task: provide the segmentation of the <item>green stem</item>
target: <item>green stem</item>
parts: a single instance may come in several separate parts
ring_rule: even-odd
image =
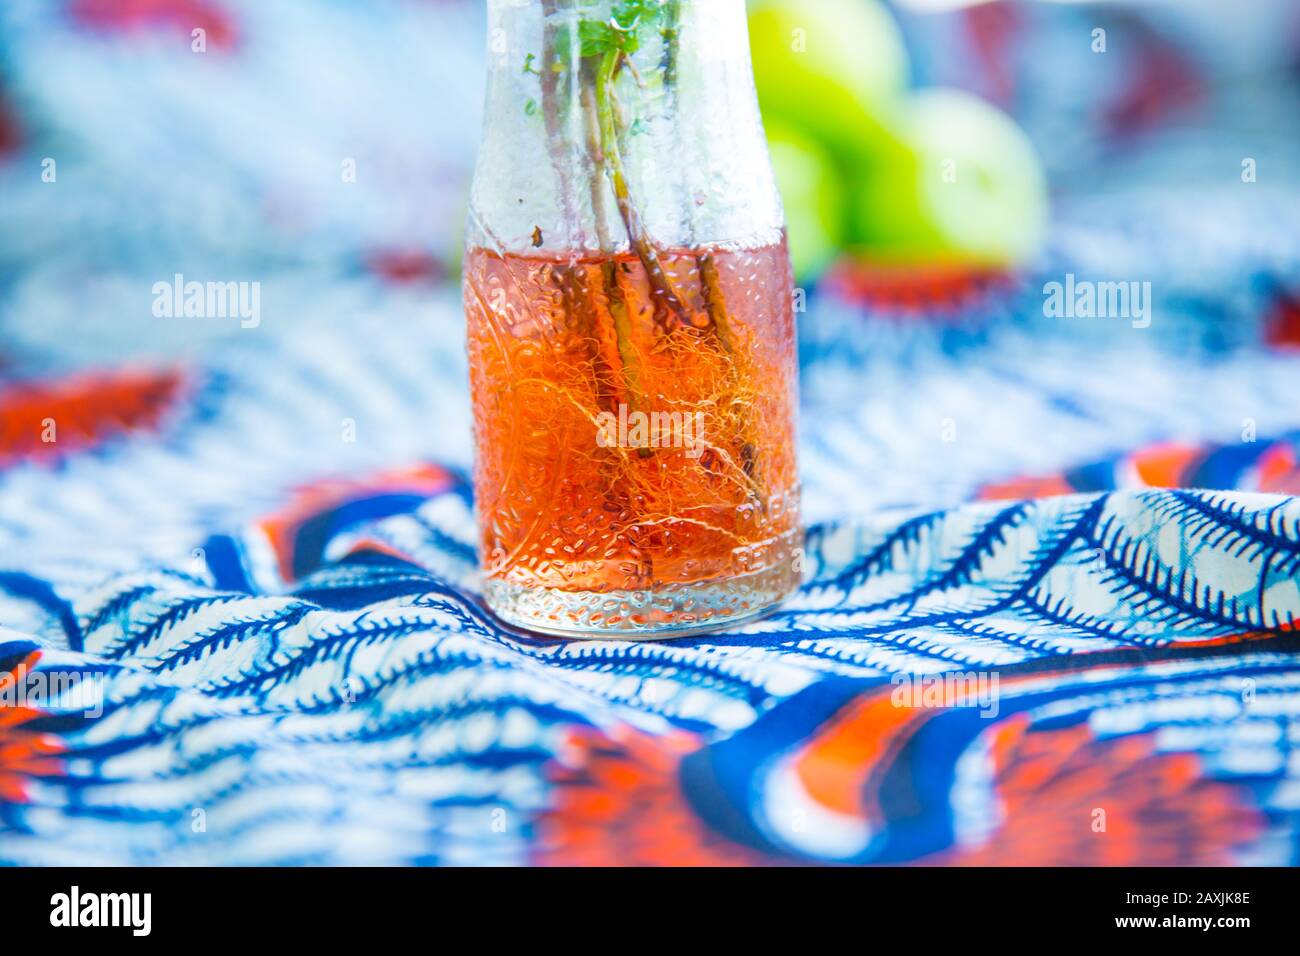
[[[682,321],[688,321],[688,312],[661,262],[638,210],[632,200],[620,147],[617,100],[612,85],[624,55],[620,50],[608,50],[603,54],[595,75],[595,95],[600,123],[600,145],[617,206],[633,250],[643,265],[652,289],[658,294],[659,302],[667,311]]]
[[[612,243],[606,225],[605,195],[603,181],[608,155],[603,144],[600,92],[600,66],[591,58],[585,58],[581,64],[580,93],[587,130],[588,149],[594,168],[594,174],[591,178],[592,208],[602,252],[611,251]],[[626,297],[618,275],[619,263],[611,258],[601,265],[603,291],[615,337],[615,346],[629,410],[642,411],[640,363],[632,339],[632,324]]]
[[[578,220],[572,192],[559,106],[558,86],[562,70],[562,62],[556,43],[559,32],[556,22],[557,0],[543,0],[543,11],[545,22],[540,80],[543,113],[549,154],[556,177],[564,216],[566,238],[571,244],[578,227]]]
[[[722,288],[721,277],[717,264],[712,254],[707,253],[697,257],[696,262],[703,288],[703,296],[713,330],[720,344],[727,353],[733,354],[735,350],[734,338],[730,326],[730,319],[724,292]]]
[[[661,69],[663,74],[665,91],[669,97],[669,109],[676,109],[677,76],[681,4],[681,0],[667,0],[664,4],[664,26],[661,33],[663,44],[663,53],[661,61]]]
[[[585,122],[588,152],[593,165],[593,174],[589,179],[593,217],[595,222],[599,247],[602,252],[612,251],[610,238],[606,224],[605,193],[602,183],[605,159],[601,143],[601,128],[600,111],[596,91],[596,68],[590,59],[583,59],[580,66],[579,94]]]

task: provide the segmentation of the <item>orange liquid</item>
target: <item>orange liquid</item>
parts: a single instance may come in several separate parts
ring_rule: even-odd
[[[475,480],[484,567],[488,576],[527,587],[604,592],[723,580],[788,561],[799,519],[795,447],[796,361],[790,260],[783,240],[756,247],[721,247],[659,254],[672,293],[651,282],[635,254],[574,260],[510,255],[474,248],[467,253],[464,282],[477,450]]]

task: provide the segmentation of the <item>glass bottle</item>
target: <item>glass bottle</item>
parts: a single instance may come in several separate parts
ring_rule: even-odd
[[[489,0],[488,106],[468,218],[464,283],[476,442],[475,485],[486,602],[502,620],[526,629],[577,637],[665,637],[724,627],[764,613],[797,587],[802,556],[795,432],[797,373],[791,271],[782,218],[754,89],[743,0]]]

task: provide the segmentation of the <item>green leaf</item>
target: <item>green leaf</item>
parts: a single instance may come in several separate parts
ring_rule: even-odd
[[[665,8],[663,0],[620,0],[612,6],[608,19],[584,19],[577,22],[579,58],[601,58],[610,51],[618,51],[630,55],[640,48],[643,37],[663,19]],[[554,39],[551,70],[568,69],[571,44],[568,24],[557,27]],[[524,67],[527,72],[532,66],[531,59]]]
[[[614,6],[611,17],[622,31],[638,32],[643,28],[652,27],[662,15],[664,8],[661,0],[622,0]]]
[[[605,21],[585,20],[579,22],[580,55],[585,58],[599,56],[610,50],[620,48],[619,36],[613,28]]]

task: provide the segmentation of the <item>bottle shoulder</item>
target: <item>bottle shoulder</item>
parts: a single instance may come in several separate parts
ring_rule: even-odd
[[[491,7],[487,108],[471,198],[471,229],[498,247],[511,250],[586,249],[609,252],[644,239],[663,246],[690,247],[780,231],[784,220],[755,96],[742,0],[651,0],[637,5],[642,18],[621,23],[629,4],[600,2],[579,7],[498,0]]]

